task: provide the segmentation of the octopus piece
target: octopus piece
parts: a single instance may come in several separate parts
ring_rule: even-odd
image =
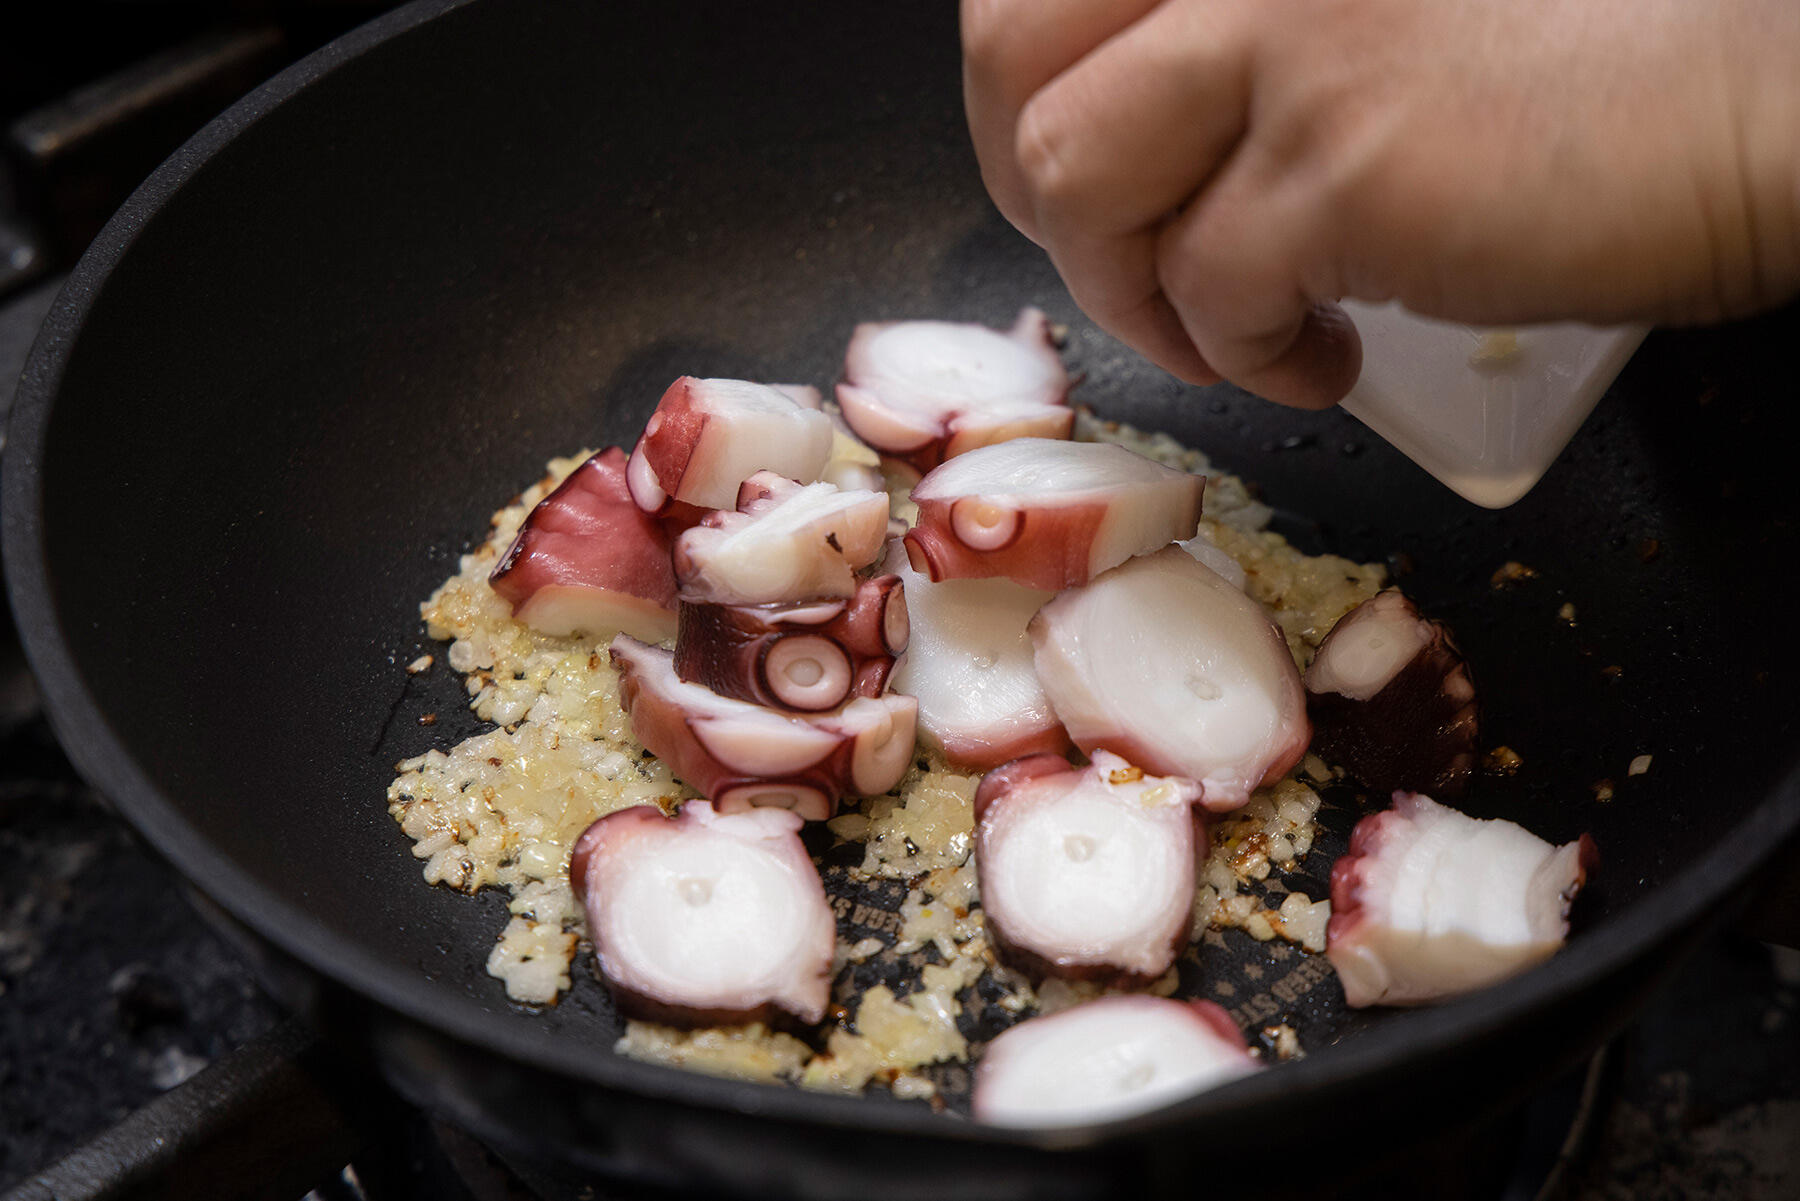
[[[887,564],[904,582],[912,636],[893,677],[893,688],[918,698],[919,734],[952,763],[966,768],[987,769],[1036,752],[1063,754],[1073,746],[1038,679],[1026,626],[1053,593],[1024,588],[1005,579],[933,582],[908,567],[903,555],[891,555]]]
[[[1339,620],[1321,643],[1304,677],[1309,713],[1315,728],[1313,750],[1383,795],[1397,790],[1421,791],[1454,798],[1466,787],[1477,757],[1478,705],[1466,664],[1444,625],[1421,617],[1413,602],[1396,590],[1387,590],[1359,604]]]
[[[931,321],[868,323],[857,326],[847,351],[844,378],[835,392],[846,423],[868,445],[921,474],[969,450],[1021,437],[1068,438],[1074,417],[1066,401],[1071,382],[1050,337],[1048,320],[1042,312],[1028,307],[1008,333],[979,325]]]
[[[702,521],[713,510],[704,506],[678,501],[662,491],[642,454],[643,439],[640,438],[628,461],[627,480],[633,502],[643,512],[657,521],[671,541]]]
[[[672,638],[676,627],[676,582],[670,563],[670,541],[660,525],[634,505],[626,486],[626,455],[616,446],[597,453],[580,465],[528,514],[509,550],[501,557],[488,579],[493,590],[512,605],[513,616],[545,634],[608,637],[621,631],[652,642]]]
[[[1248,574],[1240,562],[1214,542],[1212,537],[1204,528],[1194,537],[1177,543],[1182,549],[1225,579],[1241,591],[1248,592]]]
[[[1022,586],[1054,591],[1079,585],[1130,558],[1196,535],[1206,479],[1167,467],[1115,444],[1023,438],[965,453],[929,473],[910,493],[920,512],[904,543],[913,568],[933,580],[1004,577]]]
[[[756,472],[741,484],[735,510],[714,512],[676,540],[672,558],[682,600],[717,604],[754,605],[852,596],[856,591],[855,572],[880,557],[888,532],[889,500],[885,492],[843,491],[827,483],[800,484],[772,472]]]
[[[889,574],[861,582],[853,598],[751,606],[686,603],[679,606],[679,627],[674,650],[676,672],[682,680],[702,685],[721,695],[762,705],[798,711],[819,711],[838,707],[853,696],[878,697],[884,691],[898,655],[906,649],[909,633],[908,610],[899,576]]]
[[[1190,779],[1203,785],[1205,808],[1221,812],[1243,806],[1254,788],[1281,778],[1306,752],[1310,733],[1300,676],[1280,632],[1259,604],[1176,546],[1139,557],[1055,598],[1041,609],[1028,626],[1038,676],[1055,712],[1077,745],[1087,752],[1110,751],[1155,774]]]
[[[786,1014],[809,1026],[821,1020],[828,1000],[835,945],[835,922],[817,871],[797,834],[803,822],[791,812],[761,809],[726,816],[704,801],[689,801],[672,820],[652,805],[638,805],[609,814],[590,825],[573,847],[569,870],[571,885],[584,906],[600,973],[624,1016],[684,1026],[766,1022]]]
[[[823,395],[820,389],[812,385],[790,384],[770,384],[769,386],[786,397],[801,408],[818,411],[823,411]]]
[[[1051,1015],[1031,1018],[1003,1032],[990,1043],[976,1067],[972,1103],[973,1117],[990,1125],[1027,1128],[1073,1126],[1117,1119],[1165,1106],[1258,1070],[1239,1029],[1223,1008],[1209,1001],[1179,1001],[1142,995],[1103,997]]]
[[[886,485],[879,454],[855,437],[842,422],[840,413],[834,420],[832,450],[818,478],[843,490],[885,491]]]
[[[793,385],[780,387],[737,380],[681,378],[671,385],[652,414],[631,457],[628,479],[634,501],[649,514],[674,516],[670,502],[702,509],[727,509],[735,504],[740,485],[755,472],[766,469],[798,481],[815,481],[831,454],[832,420],[816,406],[817,391]]]
[[[1088,768],[1072,768],[1058,755],[1036,755],[987,773],[975,796],[975,851],[982,907],[991,942],[1004,963],[1036,979],[1051,975],[1121,986],[1145,985],[1165,973],[1186,943],[1193,912],[1196,856],[1193,806],[1202,789],[1191,781],[1151,776],[1114,755],[1099,750]]]
[[[1557,848],[1508,820],[1477,820],[1416,793],[1395,792],[1392,809],[1363,818],[1354,829],[1349,850],[1333,865],[1327,951],[1351,1006],[1422,1004],[1473,991],[1514,975],[1556,952],[1568,934],[1570,906],[1599,859],[1595,843],[1588,834]]]
[[[611,659],[621,672],[621,697],[636,739],[683,781],[705,795],[722,814],[757,808],[791,809],[806,820],[828,820],[843,795],[875,795],[896,786],[912,758],[918,704],[909,696],[855,697],[839,708],[816,714],[788,714],[721,695],[677,677],[673,653],[622,635],[611,642]]]

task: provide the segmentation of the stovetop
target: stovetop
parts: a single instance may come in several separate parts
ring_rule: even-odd
[[[72,772],[38,706],[8,621],[0,626],[0,1195],[50,1196],[29,1180],[100,1137],[82,1168],[105,1158],[106,1135],[167,1120],[182,1098],[292,1101],[284,1094],[242,1085],[257,1072],[275,1072],[310,1045],[189,903],[178,881]],[[1773,1201],[1800,1197],[1800,955],[1729,933],[1705,945],[1597,1061],[1553,1087],[1509,1122],[1501,1166],[1482,1170],[1482,1195],[1493,1198]],[[171,24],[141,21],[89,53],[30,56],[21,40],[0,51],[0,114],[13,164],[0,186],[0,425],[29,346],[70,262],[113,204],[190,129],[253,81],[374,8],[309,6],[271,24],[212,28],[200,9]],[[371,1079],[354,1082],[372,1101],[349,1125],[380,1123],[378,1140],[363,1129],[340,1130],[305,1183],[255,1195],[355,1199],[625,1195],[502,1159],[465,1136],[399,1104]],[[237,1170],[271,1179],[256,1141],[228,1129],[222,1140],[242,1149]],[[1387,1195],[1441,1195],[1418,1178],[1385,1184]],[[250,1127],[284,1124],[293,1112],[250,1110]]]

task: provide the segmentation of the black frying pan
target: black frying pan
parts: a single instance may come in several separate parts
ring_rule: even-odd
[[[1460,502],[1342,415],[1281,411],[1226,388],[1186,390],[1147,368],[1083,321],[1040,254],[1001,222],[982,194],[960,118],[953,7],[691,3],[676,7],[436,2],[393,13],[285,73],[210,126],[149,181],[94,244],[61,297],[24,376],[4,462],[5,547],[14,607],[58,729],[80,765],[163,854],[251,935],[272,984],[321,1024],[371,1049],[404,1092],[507,1144],[663,1181],[828,1195],[1045,1196],[1212,1184],[1247,1162],[1262,1179],[1298,1134],[1319,1165],[1481,1115],[1554,1071],[1609,1030],[1800,826],[1796,720],[1782,629],[1793,604],[1796,311],[1725,330],[1653,337],[1546,482],[1514,509],[1490,514]],[[1486,702],[1487,738],[1524,756],[1516,777],[1483,779],[1465,807],[1513,817],[1557,842],[1592,830],[1604,862],[1566,953],[1521,979],[1437,1011],[1349,1016],[1329,978],[1284,1005],[1312,1056],[1129,1123],[1046,1136],[989,1131],[921,1105],[728,1083],[614,1057],[617,1021],[592,978],[542,1016],[513,1008],[481,965],[502,920],[501,901],[426,888],[382,800],[394,760],[475,730],[449,672],[408,680],[399,667],[426,648],[415,607],[549,455],[631,436],[678,373],[831,381],[855,320],[911,314],[1003,322],[1028,301],[1069,322],[1086,404],[1188,441],[1258,482],[1302,546],[1394,561],[1406,588],[1458,631]],[[1511,558],[1540,573],[1514,591],[1495,591],[1489,575]],[[1336,833],[1356,818],[1355,798],[1339,798]],[[1627,780],[1628,761],[1647,751],[1653,771]]]

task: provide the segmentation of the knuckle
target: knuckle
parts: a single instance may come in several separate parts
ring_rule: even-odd
[[[1055,208],[1078,192],[1078,182],[1069,121],[1053,94],[1041,94],[1027,103],[1020,114],[1015,133],[1014,152],[1022,176],[1038,202]]]
[[[1176,311],[1185,315],[1202,316],[1209,312],[1218,271],[1214,262],[1209,239],[1175,234],[1164,239],[1158,249],[1157,273],[1162,290]]]

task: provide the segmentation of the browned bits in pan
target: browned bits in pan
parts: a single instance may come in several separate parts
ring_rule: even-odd
[[[1490,578],[1491,586],[1496,589],[1505,589],[1538,577],[1537,570],[1517,561],[1509,560],[1494,572]]]

